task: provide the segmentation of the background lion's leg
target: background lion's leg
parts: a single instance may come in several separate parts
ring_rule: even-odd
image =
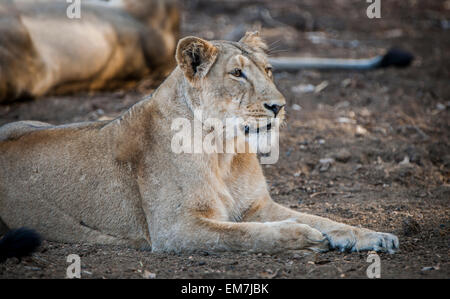
[[[326,236],[330,242],[331,247],[344,251],[348,250],[352,251],[369,250],[394,252],[399,246],[398,238],[394,235],[387,233],[383,233],[377,232],[367,229],[355,227],[341,223],[322,217],[298,212],[280,205],[274,202],[269,198],[256,203],[254,210],[253,208],[245,219],[247,221],[281,221],[287,219],[293,219],[299,223],[306,224],[318,230]]]

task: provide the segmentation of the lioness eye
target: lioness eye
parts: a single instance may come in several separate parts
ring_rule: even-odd
[[[234,69],[234,70],[230,72],[230,74],[236,77],[242,77],[242,70],[241,70],[237,68]]]

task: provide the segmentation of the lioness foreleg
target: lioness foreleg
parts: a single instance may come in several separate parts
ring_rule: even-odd
[[[269,253],[280,252],[290,250],[301,250],[306,249],[318,252],[328,250],[329,246],[327,239],[318,230],[314,229],[307,225],[298,223],[292,220],[277,221],[264,223],[252,222],[231,222],[205,218],[199,218],[194,225],[190,226],[189,233],[185,231],[180,235],[180,239],[173,244],[172,248],[166,248],[163,250],[188,251],[243,251]],[[158,252],[158,247],[154,249]]]
[[[298,212],[277,204],[271,198],[267,198],[256,203],[246,218],[245,221],[280,221],[286,219],[292,219],[299,223],[306,224],[316,229],[325,235],[328,240],[331,247],[343,251],[360,251],[364,250],[385,251],[391,253],[395,252],[399,247],[399,240],[395,235],[388,233],[376,232],[368,229],[355,227],[341,223],[336,222],[326,218],[321,217]]]

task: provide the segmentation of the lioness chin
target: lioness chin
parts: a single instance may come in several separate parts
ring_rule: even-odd
[[[398,238],[394,235],[351,226],[320,217],[297,212],[277,204],[271,199],[262,170],[256,155],[252,153],[175,154],[171,149],[171,122],[178,118],[194,119],[194,110],[199,109],[208,117],[222,119],[239,116],[245,120],[254,117],[284,120],[285,100],[274,84],[265,51],[266,47],[257,32],[245,34],[239,42],[207,41],[194,37],[186,37],[179,41],[176,52],[177,67],[152,95],[133,106],[119,118],[112,121],[82,123],[58,126],[37,122],[17,122],[0,127],[0,222],[11,228],[25,226],[38,230],[47,240],[104,244],[118,244],[167,252],[212,251],[226,250],[236,251],[274,252],[305,249],[324,251],[333,248],[352,251],[369,250],[394,252],[399,246]]]

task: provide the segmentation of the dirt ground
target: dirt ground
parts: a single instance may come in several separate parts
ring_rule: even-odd
[[[279,163],[264,167],[273,198],[278,202],[297,210],[331,218],[338,221],[396,234],[400,240],[400,251],[395,254],[381,254],[381,278],[449,278],[450,182],[450,1],[404,1],[382,0],[382,19],[367,19],[365,12],[368,4],[364,0],[302,1],[211,1],[201,0],[184,3],[182,29],[183,35],[195,35],[210,39],[238,39],[244,30],[262,26],[262,32],[271,47],[273,56],[367,57],[381,53],[392,46],[398,46],[412,52],[416,58],[412,66],[405,69],[390,68],[364,72],[350,71],[302,71],[295,73],[276,72],[275,79],[280,89],[287,98],[288,116],[287,126],[282,129]],[[82,278],[140,278],[154,275],[158,278],[366,278],[368,253],[342,253],[334,251],[322,254],[298,252],[272,255],[223,253],[218,254],[208,253],[189,255],[158,254],[114,247],[60,244],[46,241],[36,254],[21,261],[12,258],[0,266],[0,278],[64,278],[67,265],[66,256],[73,253],[81,256]],[[135,90],[82,94],[60,97],[51,96],[33,101],[0,106],[0,125],[12,121],[32,119],[58,124],[117,116],[149,91],[148,85],[142,83]]]

